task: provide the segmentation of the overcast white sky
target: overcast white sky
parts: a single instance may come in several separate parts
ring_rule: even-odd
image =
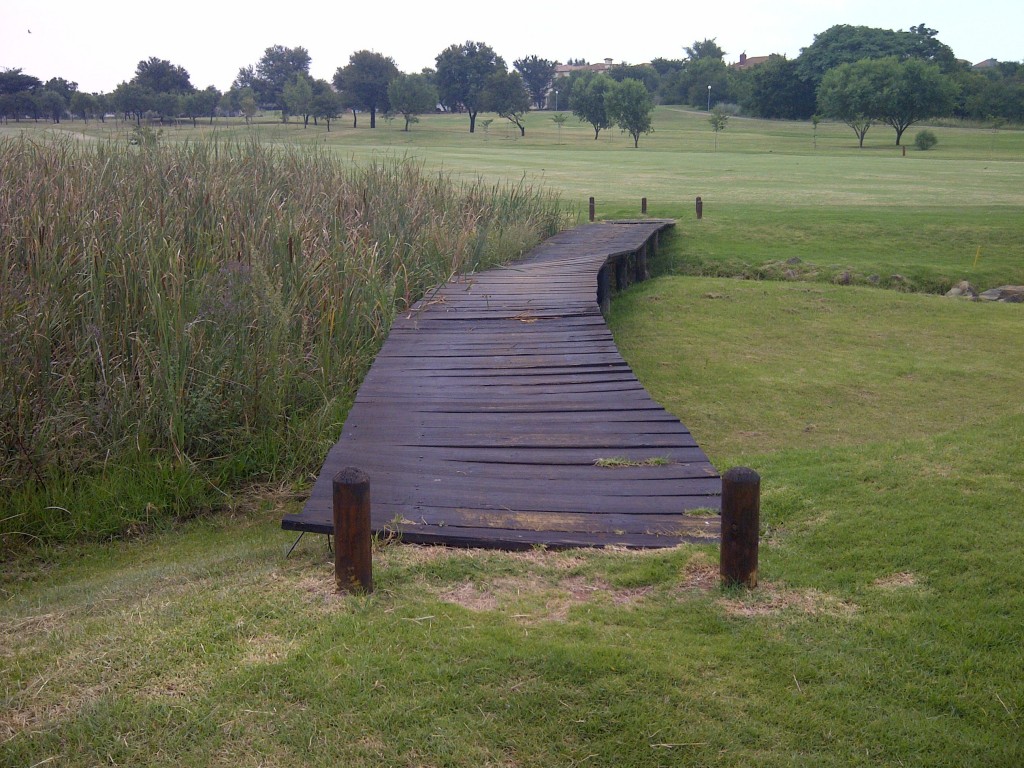
[[[744,51],[750,56],[781,53],[793,58],[821,32],[838,23],[904,30],[921,22],[939,31],[939,39],[951,47],[958,57],[975,62],[992,57],[1004,61],[1024,60],[1024,2],[1020,0],[931,0],[920,13],[895,0],[685,0],[609,3],[592,0],[482,2],[478,0],[415,0],[308,2],[233,2],[186,0],[153,3],[140,0],[0,0],[0,68],[18,68],[45,81],[57,75],[78,82],[82,90],[108,92],[132,76],[139,61],[154,56],[184,67],[197,88],[213,85],[225,91],[243,65],[255,64],[269,45],[304,46],[312,57],[311,75],[329,80],[354,50],[369,49],[393,57],[401,71],[414,72],[433,64],[437,54],[451,44],[474,40],[491,45],[510,67],[514,59],[533,54],[554,60],[581,59],[641,63],[657,57],[683,58],[685,45],[714,37],[731,63]]]

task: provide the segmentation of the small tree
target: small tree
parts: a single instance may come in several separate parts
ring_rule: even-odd
[[[325,119],[327,132],[330,132],[330,126],[331,120],[337,117],[344,109],[340,96],[326,80],[318,79],[313,82],[312,110],[315,120],[321,118]]]
[[[713,111],[709,120],[715,135],[715,149],[717,152],[718,140],[718,134],[726,128],[729,117],[720,106],[716,106]]]
[[[418,115],[435,111],[438,99],[437,91],[424,74],[401,74],[389,84],[388,93],[391,109],[404,117],[405,121],[404,131],[408,132],[410,124],[418,120]]]
[[[250,124],[257,111],[257,104],[255,95],[252,89],[248,87],[244,87],[240,89],[238,100],[239,109],[245,118],[246,124]]]
[[[551,117],[551,120],[556,124],[558,131],[558,138],[560,144],[561,142],[561,133],[562,127],[569,117],[563,113],[558,113]]]
[[[630,134],[634,141],[634,148],[638,147],[639,135],[653,132],[652,115],[654,108],[653,99],[645,86],[638,80],[627,78],[609,90],[605,97],[606,107],[608,119],[620,128]]]
[[[304,128],[308,126],[309,119],[312,113],[313,91],[309,76],[303,73],[298,73],[291,82],[285,85],[282,96],[282,100],[285,108],[283,116],[286,120],[288,115],[298,115],[303,117]]]

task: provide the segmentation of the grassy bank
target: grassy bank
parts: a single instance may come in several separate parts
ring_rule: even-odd
[[[6,355],[0,385],[0,440],[7,448],[0,463],[0,535],[6,545],[20,540],[103,536],[149,525],[164,516],[193,514],[219,502],[242,479],[284,480],[314,469],[339,430],[347,400],[387,333],[392,317],[452,274],[515,257],[563,224],[557,197],[522,184],[459,183],[412,160],[387,159],[354,167],[317,148],[269,148],[258,141],[182,143],[140,148],[114,142],[77,143],[66,138],[40,142],[25,138],[0,141],[0,339]]]
[[[87,546],[58,557],[59,569],[23,560],[5,572],[0,618],[4,645],[0,761],[6,764],[258,765],[733,766],[1008,766],[1024,760],[1019,731],[1024,709],[1024,658],[1019,640],[1024,582],[1013,562],[1024,543],[1015,500],[1022,494],[1024,415],[1012,381],[1020,352],[998,365],[992,350],[1019,329],[1019,307],[972,304],[866,289],[674,277],[634,288],[615,301],[613,324],[618,340],[654,395],[678,409],[717,462],[753,465],[763,476],[761,588],[748,594],[718,590],[714,548],[689,547],[647,554],[590,552],[504,554],[385,544],[377,548],[374,597],[335,597],[329,557],[321,540],[304,541],[290,559],[277,520],[301,501],[270,493],[228,518],[195,522],[175,532],[131,542]]]

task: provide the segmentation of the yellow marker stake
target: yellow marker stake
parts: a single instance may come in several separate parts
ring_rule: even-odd
[[[979,259],[980,257],[980,253],[981,249],[980,246],[978,246],[974,262],[973,267],[976,267]]]

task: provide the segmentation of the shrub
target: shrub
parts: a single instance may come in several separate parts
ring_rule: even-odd
[[[924,151],[928,150],[937,144],[938,140],[934,133],[926,128],[916,134],[914,142],[917,149]]]

